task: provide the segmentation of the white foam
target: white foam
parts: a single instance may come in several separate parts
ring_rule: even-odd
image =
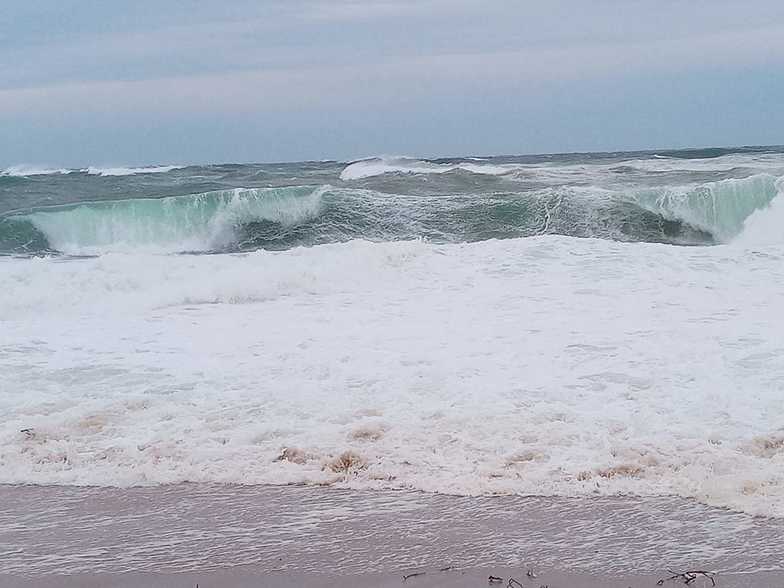
[[[735,246],[690,248],[549,237],[442,246],[416,242],[376,244],[357,242],[272,253],[201,256],[112,255],[84,260],[0,259],[0,390],[0,482],[119,485],[177,482],[330,483],[355,487],[400,487],[465,494],[508,492],[552,495],[675,494],[754,513],[784,517],[784,422],[781,410],[784,358],[779,317],[784,316],[784,243],[758,249]],[[357,453],[359,469],[337,474],[334,458],[347,450]],[[276,460],[287,447],[296,460]]]
[[[90,167],[82,169],[81,171],[90,175],[109,176],[124,176],[142,174],[147,174],[166,173],[177,169],[181,169],[185,166],[167,165],[162,166],[132,167]]]
[[[773,200],[768,207],[757,210],[745,219],[742,232],[734,242],[741,246],[754,247],[784,244],[784,178],[779,178],[776,183],[778,194]]]

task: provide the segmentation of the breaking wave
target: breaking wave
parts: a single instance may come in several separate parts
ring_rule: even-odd
[[[728,179],[690,187],[664,188],[639,190],[633,194],[632,200],[643,208],[670,220],[678,220],[698,229],[711,233],[717,241],[726,242],[737,236],[743,230],[746,219],[756,211],[768,207],[778,193],[780,182],[775,176],[768,174],[758,174],[742,179]]]
[[[549,234],[687,245],[706,245],[727,242],[739,236],[751,216],[755,228],[782,186],[781,180],[767,173],[740,179],[729,179],[687,187],[665,187],[638,189],[626,192],[593,187],[563,186],[524,192],[419,196],[382,193],[368,189],[338,188],[328,185],[224,190],[170,197],[114,200],[54,206],[14,212],[0,218],[0,252],[19,254],[55,252],[78,255],[137,250],[162,253],[242,251],[260,249],[282,249],[358,239],[381,241],[424,239],[440,242],[468,242]]]
[[[17,253],[54,251],[76,255],[135,250],[166,253],[189,251],[198,252],[224,250],[236,247],[241,236],[238,232],[246,222],[269,223],[285,229],[318,215],[321,189],[298,188],[230,190],[155,199],[134,199],[85,203],[48,207],[6,216],[0,223],[0,248]]]
[[[777,194],[768,207],[758,209],[752,213],[745,219],[742,231],[736,242],[743,246],[755,246],[774,245],[784,243],[784,178],[780,178],[776,183]]]

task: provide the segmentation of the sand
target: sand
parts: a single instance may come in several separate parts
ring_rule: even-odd
[[[351,491],[317,487],[180,485],[165,487],[123,489],[19,486],[0,486],[0,584],[3,588],[64,587],[142,587],[343,586],[353,588],[382,586],[430,587],[507,586],[511,576],[527,587],[656,586],[656,582],[671,575],[668,571],[707,570],[715,573],[718,587],[784,587],[784,520],[761,518],[709,507],[678,498],[598,497],[594,498],[460,497],[410,492]],[[711,586],[709,579],[700,577],[689,586]],[[500,584],[488,584],[490,574],[504,579]],[[683,585],[682,578],[665,582],[665,586]]]

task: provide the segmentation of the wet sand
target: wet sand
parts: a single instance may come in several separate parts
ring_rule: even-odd
[[[470,498],[409,492],[355,491],[308,487],[181,485],[166,487],[121,489],[18,486],[0,486],[0,587],[120,586],[129,588],[183,586],[347,586],[401,586],[404,575],[426,571],[405,581],[406,587],[487,586],[489,575],[501,577],[505,588],[511,576],[527,587],[654,586],[673,571],[705,570],[718,572],[717,586],[784,587],[784,520],[758,518],[675,498],[547,498],[503,496]],[[711,586],[707,578],[697,578],[690,586]],[[682,579],[664,583],[683,586]],[[531,569],[538,577],[526,576]]]
[[[509,588],[510,579],[516,580],[525,588],[620,588],[657,587],[660,578],[654,575],[630,574],[588,574],[547,571],[536,572],[535,578],[528,578],[526,568],[488,568],[442,572],[431,570],[420,576],[408,577],[398,574],[371,574],[348,576],[326,573],[311,574],[297,573],[265,573],[258,570],[238,568],[216,572],[169,574],[104,574],[49,577],[26,580],[0,578],[3,586],[9,588],[62,588],[76,586],[83,588],[164,588],[197,587],[256,588],[262,587],[279,588],[393,588],[475,588],[487,586],[498,588]],[[780,573],[757,573],[753,574],[728,574],[715,576],[717,588],[782,588],[784,576]],[[661,585],[667,587],[689,586],[699,588],[712,585],[709,579],[701,577],[686,585],[682,580],[667,580]],[[490,576],[499,580],[489,581]],[[513,588],[521,588],[513,583]]]

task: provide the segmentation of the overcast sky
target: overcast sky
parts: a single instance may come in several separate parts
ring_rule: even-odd
[[[59,165],[276,161],[314,159],[347,159],[381,153],[425,156],[523,153],[784,143],[784,1],[660,0],[508,0],[234,0],[230,1],[182,0],[3,0],[0,12],[0,166],[25,163]]]

